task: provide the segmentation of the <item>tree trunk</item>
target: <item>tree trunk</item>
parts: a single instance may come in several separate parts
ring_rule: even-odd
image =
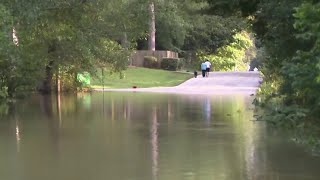
[[[124,32],[121,39],[121,45],[123,48],[128,49],[128,45],[127,34],[128,33]]]
[[[46,76],[43,82],[43,85],[41,89],[39,90],[43,93],[46,94],[50,94],[52,89],[51,90],[52,84],[52,78],[53,74],[52,70],[53,60],[50,60],[49,64],[46,67]]]
[[[16,74],[16,63],[14,58],[10,58],[10,64],[9,73],[8,73],[6,78],[7,82],[7,88],[8,86],[7,92],[9,97],[12,99],[16,91],[16,85],[17,87],[16,80],[13,76],[12,78],[11,76]],[[9,36],[8,36],[13,43],[17,46],[18,46],[18,38],[17,33],[15,29],[15,27],[14,26],[10,32],[9,30]]]
[[[14,82],[11,80],[10,79],[7,85],[8,90],[7,88],[8,97],[13,98],[16,91],[16,87]]]
[[[128,49],[129,47],[127,33],[127,29],[125,24],[123,24],[123,27],[124,31],[121,38],[121,44],[123,48]]]
[[[54,60],[52,59],[50,59],[45,71],[46,72],[46,76],[44,80],[43,81],[42,85],[39,89],[39,91],[45,94],[50,94],[52,91],[52,84],[53,70]],[[53,53],[55,50],[56,52],[56,44],[54,41],[53,43],[49,45],[48,50],[48,54]]]
[[[156,32],[155,23],[155,13],[154,2],[155,1],[151,0],[149,4],[149,31],[148,48],[150,50],[155,51],[155,36]]]
[[[60,68],[58,68],[58,70],[56,74],[56,93],[59,94],[60,94],[61,90],[61,83],[60,72]]]

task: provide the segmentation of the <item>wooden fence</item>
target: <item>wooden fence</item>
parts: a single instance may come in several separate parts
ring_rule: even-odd
[[[143,67],[143,63],[145,55],[146,56],[152,56],[156,57],[159,63],[161,63],[162,59],[162,58],[166,57],[167,58],[178,58],[178,53],[170,51],[154,51],[142,50],[138,50],[140,51],[136,51],[131,55],[129,65],[134,66]]]

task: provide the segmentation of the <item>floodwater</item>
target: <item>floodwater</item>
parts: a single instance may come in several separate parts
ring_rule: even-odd
[[[304,148],[290,142],[288,138],[270,129],[262,122],[253,121],[254,115],[252,102],[253,97],[243,96],[213,96],[158,94],[154,93],[126,93],[106,92],[104,93],[82,94],[75,96],[33,96],[27,99],[19,101],[10,106],[0,105],[0,180],[7,180],[265,180],[291,180],[320,179],[320,157],[313,156]]]

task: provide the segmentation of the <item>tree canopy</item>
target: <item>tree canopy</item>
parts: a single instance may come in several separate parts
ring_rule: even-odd
[[[136,8],[128,8],[133,1],[92,1],[61,1],[30,1],[26,2],[8,1],[0,3],[1,12],[1,16],[4,20],[1,26],[1,35],[2,42],[0,67],[11,70],[2,72],[1,79],[2,86],[3,91],[7,91],[10,95],[19,88],[25,88],[25,85],[35,87],[39,80],[45,78],[48,86],[51,86],[51,80],[54,75],[61,71],[72,76],[72,74],[83,71],[94,72],[97,64],[105,66],[109,66],[116,71],[122,70],[126,67],[126,63],[129,55],[123,47],[115,42],[120,41],[125,32],[127,37],[130,41],[139,37],[145,32],[139,16]],[[116,4],[122,11],[113,12]],[[12,30],[18,42],[15,44],[12,37]],[[135,20],[128,20],[135,16]]]

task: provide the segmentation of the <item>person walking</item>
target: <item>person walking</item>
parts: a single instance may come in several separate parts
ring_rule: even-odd
[[[206,76],[207,68],[207,64],[204,62],[202,62],[201,66],[202,76],[205,77]]]
[[[205,63],[207,67],[206,68],[206,77],[209,77],[210,67],[211,69],[211,64],[208,59],[207,61],[206,59]]]

